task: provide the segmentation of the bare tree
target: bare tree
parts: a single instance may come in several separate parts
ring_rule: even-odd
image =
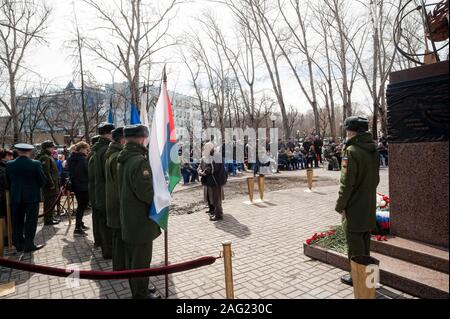
[[[34,135],[37,130],[42,129],[42,125],[44,121],[44,116],[48,109],[49,105],[46,100],[46,96],[48,92],[49,84],[41,81],[40,85],[29,90],[25,90],[23,94],[17,98],[17,107],[19,115],[19,125],[20,127],[19,132],[23,132],[27,139],[27,142],[34,144]]]
[[[34,43],[42,41],[45,34],[46,27],[46,23],[50,15],[51,10],[44,3],[37,0],[1,0],[0,4],[0,19],[3,23],[0,26],[0,62],[7,71],[7,76],[8,80],[7,85],[9,89],[9,101],[5,98],[0,97],[0,104],[5,108],[12,118],[14,134],[13,138],[16,143],[19,139],[19,121],[17,109],[17,101],[16,97],[17,93],[16,82],[19,73],[23,68],[23,61],[26,54]]]
[[[291,137],[291,131],[289,127],[289,121],[284,99],[283,94],[283,86],[281,82],[280,67],[280,53],[276,42],[272,34],[268,25],[268,19],[263,18],[269,15],[272,8],[269,7],[270,2],[266,0],[243,0],[239,1],[235,0],[222,0],[230,9],[238,22],[250,32],[259,50],[270,79],[281,113],[284,132],[287,137]]]
[[[173,9],[184,0],[170,0],[165,8],[160,11],[149,3],[141,0],[116,0],[112,1],[82,0],[96,11],[100,20],[103,24],[101,28],[109,32],[111,38],[93,39],[86,41],[86,47],[97,57],[119,71],[128,81],[131,94],[131,103],[140,108],[141,103],[139,85],[141,67],[146,64],[151,64],[152,56],[159,51],[177,43],[177,39],[172,39],[167,32],[173,18],[172,14]]]

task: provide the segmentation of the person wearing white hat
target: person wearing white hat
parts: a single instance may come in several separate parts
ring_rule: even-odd
[[[28,144],[16,144],[15,149],[18,155],[16,159],[7,163],[6,168],[7,181],[11,192],[13,235],[13,244],[18,252],[32,252],[41,249],[45,245],[35,245],[34,240],[36,232],[41,191],[41,186],[42,188],[47,180],[43,171],[42,164],[38,161],[31,159],[32,152],[34,147]]]

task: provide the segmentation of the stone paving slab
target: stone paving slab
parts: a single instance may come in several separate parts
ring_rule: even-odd
[[[191,260],[203,256],[219,256],[222,241],[231,240],[234,253],[233,266],[235,297],[239,299],[259,299],[264,298],[287,299],[316,298],[353,298],[352,288],[341,284],[339,278],[344,272],[331,266],[310,259],[303,254],[303,242],[314,233],[340,223],[340,216],[333,210],[338,188],[334,185],[322,187],[311,194],[299,188],[282,190],[266,194],[268,203],[249,206],[243,203],[248,199],[244,197],[224,201],[224,221],[210,222],[207,214],[201,212],[188,215],[171,216],[169,223],[169,261],[173,263]],[[2,298],[21,298],[84,299],[99,298],[104,299],[131,298],[127,280],[103,281],[80,280],[79,287],[69,287],[65,279],[0,268],[0,283],[16,281],[16,293]],[[56,267],[102,270],[111,270],[111,262],[102,260],[100,249],[93,248],[92,231],[87,238],[73,237],[73,226],[69,229],[67,221],[55,227],[39,225],[36,239],[37,243],[47,243],[46,247],[32,255],[22,254],[23,261]],[[219,259],[213,265],[168,276],[171,298],[225,298],[223,260]],[[154,241],[153,267],[163,265],[164,255],[163,235]],[[410,298],[412,297],[384,286],[378,298]],[[161,294],[164,294],[164,276],[150,278]],[[381,172],[381,180],[379,191],[386,193],[388,188],[387,170]],[[317,176],[334,176],[337,180],[340,174],[319,169],[314,171]],[[296,175],[305,174],[305,170],[283,174]],[[91,227],[91,219],[89,213],[84,221]]]

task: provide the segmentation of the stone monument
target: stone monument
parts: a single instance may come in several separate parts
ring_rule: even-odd
[[[387,93],[388,115],[389,165],[389,184],[391,205],[390,210],[392,235],[442,247],[449,248],[449,223],[449,142],[448,138],[449,120],[449,65],[447,61],[432,64],[397,72],[391,74]]]

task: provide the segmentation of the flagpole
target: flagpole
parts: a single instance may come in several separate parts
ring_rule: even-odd
[[[167,267],[169,263],[168,254],[168,221],[167,224],[166,230],[164,230],[164,237],[165,245],[164,243],[165,255],[165,266]],[[165,274],[165,298],[167,299],[169,295],[169,279],[168,274]],[[163,72],[163,84],[165,85],[167,84],[166,65],[164,65]],[[171,209],[169,208],[168,208],[169,210]]]

